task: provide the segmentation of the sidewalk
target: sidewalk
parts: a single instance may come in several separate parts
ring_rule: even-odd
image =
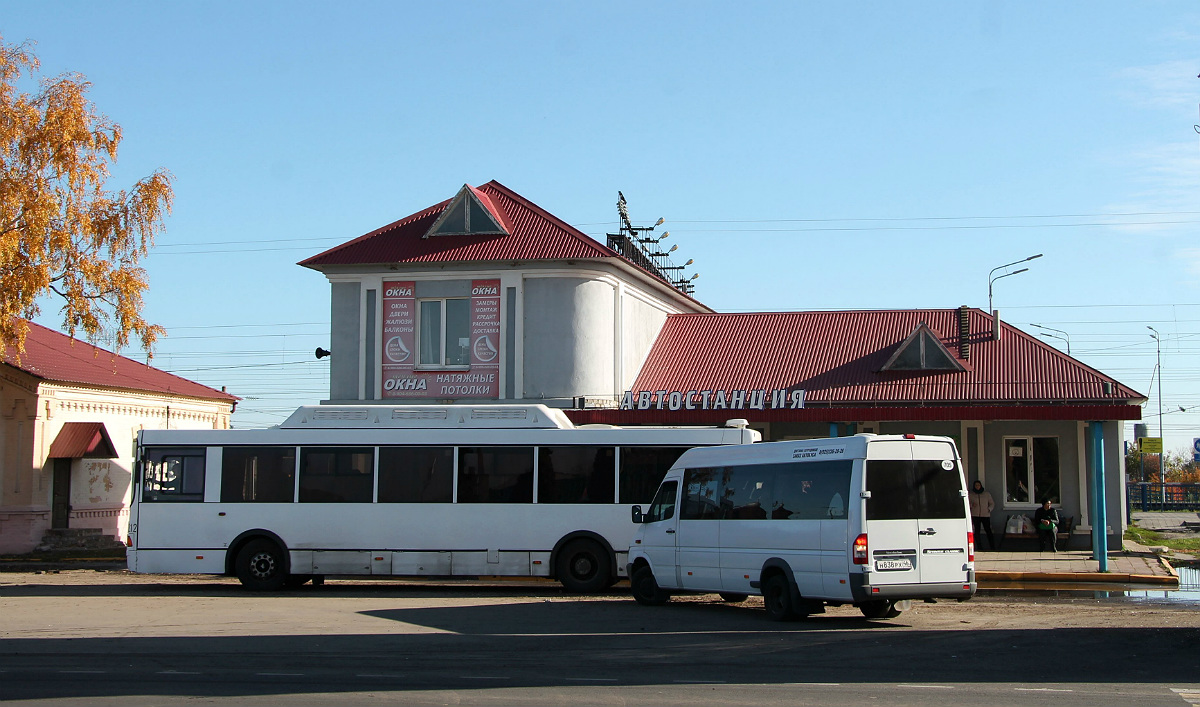
[[[1142,584],[1164,587],[1178,587],[1178,577],[1168,564],[1144,546],[1125,540],[1123,551],[1110,551],[1108,558],[1108,572],[1099,572],[1099,562],[1093,558],[1090,550],[1047,552],[976,552],[976,576],[980,589],[1012,588],[1016,585],[1033,585],[1073,583]]]

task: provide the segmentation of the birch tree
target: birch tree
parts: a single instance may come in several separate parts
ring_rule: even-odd
[[[73,337],[80,332],[91,341],[107,340],[120,351],[134,336],[148,353],[164,329],[144,320],[141,313],[148,277],[138,263],[145,256],[173,203],[172,175],[160,169],[127,189],[112,191],[105,186],[122,137],[120,126],[101,114],[87,96],[91,85],[80,73],[40,78],[40,63],[27,44],[6,44],[0,36],[0,350],[8,346],[22,353],[29,319],[40,313],[39,300],[61,301],[62,327]]]

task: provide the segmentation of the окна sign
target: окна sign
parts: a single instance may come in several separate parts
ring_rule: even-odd
[[[805,391],[801,389],[794,390],[782,389],[734,390],[699,390],[675,391],[669,390],[625,392],[620,406],[621,410],[687,410],[804,409]]]
[[[391,281],[383,283],[383,326],[381,366],[382,370],[381,397],[385,399],[406,398],[458,399],[465,398],[499,398],[500,280],[473,280],[469,302],[469,336],[462,339],[462,345],[470,347],[469,365],[452,367],[421,366],[418,361],[418,319],[415,281]]]

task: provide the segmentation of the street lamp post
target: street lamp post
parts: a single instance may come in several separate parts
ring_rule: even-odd
[[[989,314],[994,316],[993,301],[993,283],[1000,279],[1026,272],[1029,268],[1023,268],[1019,270],[993,277],[994,273],[997,271],[1011,266],[1043,257],[1043,254],[1039,253],[1017,261],[1002,265],[992,269],[989,273],[988,306],[988,310]]]
[[[1037,324],[1030,323],[1030,326],[1045,330],[1048,332],[1057,332],[1057,334],[1053,333],[1043,333],[1042,336],[1062,340],[1066,343],[1067,351],[1069,356],[1071,353],[1069,335],[1066,331],[1056,329]]]
[[[1161,335],[1154,327],[1147,325],[1148,329],[1152,332],[1151,336],[1156,340],[1156,368],[1158,379],[1158,431],[1161,446],[1163,443],[1163,418],[1162,405],[1163,391],[1161,357]],[[1166,498],[1166,472],[1162,447],[1160,446],[1159,458],[1160,480],[1162,487],[1163,510],[1165,510]]]

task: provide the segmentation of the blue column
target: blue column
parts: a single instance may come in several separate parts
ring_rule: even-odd
[[[1091,443],[1091,460],[1088,470],[1089,501],[1092,510],[1090,520],[1092,528],[1093,559],[1098,560],[1100,572],[1107,572],[1107,536],[1106,531],[1107,521],[1105,483],[1103,422],[1093,420],[1087,427]]]
[[[839,437],[839,432],[838,423],[832,421],[829,425],[829,437],[834,438]]]

